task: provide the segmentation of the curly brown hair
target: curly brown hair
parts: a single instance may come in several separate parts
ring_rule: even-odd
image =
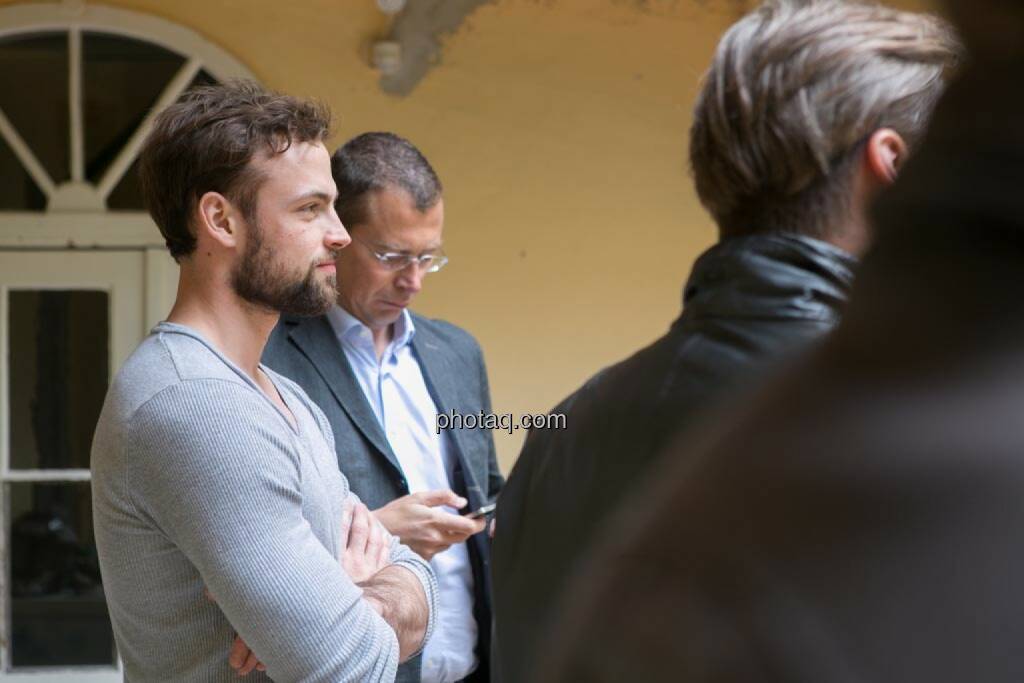
[[[197,240],[189,222],[200,198],[207,192],[219,192],[237,205],[248,221],[254,218],[257,194],[264,177],[249,163],[259,152],[271,156],[282,153],[294,142],[319,142],[329,134],[330,112],[325,105],[266,90],[254,82],[242,80],[192,88],[158,115],[140,153],[139,172],[144,202],[175,260],[187,257],[195,250]]]

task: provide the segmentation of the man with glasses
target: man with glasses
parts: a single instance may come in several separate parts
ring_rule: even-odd
[[[427,274],[439,271],[448,261],[441,248],[444,213],[441,183],[426,159],[410,142],[390,133],[365,133],[349,141],[334,154],[331,167],[339,192],[336,209],[354,242],[337,255],[337,302],[327,314],[313,318],[284,317],[268,342],[263,362],[301,385],[326,414],[333,429],[339,466],[356,492],[388,530],[430,562],[438,578],[440,606],[435,630],[422,655],[400,667],[397,681],[487,680],[490,614],[487,564],[490,557],[484,519],[471,520],[458,514],[493,502],[502,485],[492,436],[489,430],[455,430],[437,433],[437,414],[447,412],[474,414],[491,411],[487,377],[480,347],[468,333],[446,322],[423,318],[407,310]]]

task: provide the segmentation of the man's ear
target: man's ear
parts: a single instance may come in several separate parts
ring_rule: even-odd
[[[907,146],[901,135],[891,128],[884,128],[876,131],[869,138],[865,152],[868,170],[877,184],[881,186],[887,186],[895,182],[899,170],[907,157]]]
[[[211,191],[204,194],[198,201],[197,212],[198,233],[203,233],[209,238],[226,247],[233,247],[237,246],[238,230],[238,211],[230,201],[220,193]],[[197,234],[197,239],[201,235]]]

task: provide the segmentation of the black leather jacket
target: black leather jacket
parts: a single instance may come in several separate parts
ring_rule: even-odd
[[[492,563],[495,616],[494,672],[502,683],[531,681],[537,665],[534,659],[570,577],[609,514],[647,469],[670,436],[699,422],[698,417],[728,397],[753,386],[784,358],[802,350],[836,325],[851,283],[854,259],[839,249],[815,239],[789,234],[737,237],[717,244],[698,259],[684,291],[684,311],[664,337],[627,359],[599,373],[551,412],[566,414],[565,430],[532,431],[499,499]]]

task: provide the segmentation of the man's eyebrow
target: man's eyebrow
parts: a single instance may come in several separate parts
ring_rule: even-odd
[[[384,242],[376,242],[374,246],[378,247],[383,251],[406,254],[413,254],[415,253],[420,254],[439,250],[443,247],[440,243],[435,246],[431,246],[417,252],[413,252],[412,250],[391,245]]]
[[[294,203],[300,203],[312,199],[316,199],[325,203],[333,203],[335,196],[318,190],[312,190],[297,197],[294,201]]]
[[[374,245],[382,251],[392,253],[409,254],[413,253],[409,250],[390,244],[383,242],[376,242]]]

